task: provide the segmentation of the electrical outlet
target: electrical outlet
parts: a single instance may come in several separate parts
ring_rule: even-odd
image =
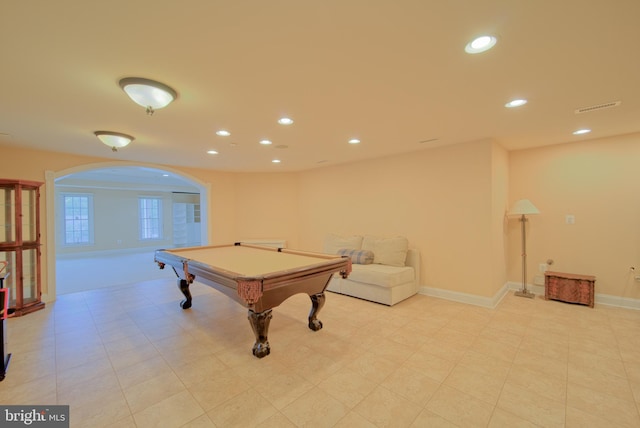
[[[567,214],[565,218],[566,224],[575,224],[575,216],[570,214]]]
[[[541,263],[540,265],[539,263],[539,272],[543,273],[547,271],[548,267],[549,266],[545,263]]]

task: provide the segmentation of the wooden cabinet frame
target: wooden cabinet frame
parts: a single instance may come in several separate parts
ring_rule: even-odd
[[[42,182],[19,180],[0,179],[0,228],[0,260],[6,260],[10,262],[7,269],[11,274],[5,286],[9,291],[9,316],[20,316],[44,308],[45,304],[41,300],[42,289],[41,278],[41,244],[40,221],[40,189]]]

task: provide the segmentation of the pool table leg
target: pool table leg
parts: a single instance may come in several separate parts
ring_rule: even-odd
[[[256,339],[256,341],[253,347],[253,355],[259,358],[269,355],[270,351],[270,346],[268,340],[268,332],[270,321],[272,317],[272,308],[259,313],[254,312],[253,310],[249,309],[248,313],[248,317]]]
[[[186,280],[182,279],[178,279],[178,286],[180,290],[186,298],[186,299],[181,301],[180,306],[184,309],[189,309],[192,305],[192,298],[191,294],[189,290],[189,282]]]
[[[318,313],[324,305],[325,301],[325,293],[318,293],[310,296],[312,303],[312,307],[309,316],[308,321],[308,325],[311,330],[316,331],[320,330],[323,326],[321,321],[316,318]]]

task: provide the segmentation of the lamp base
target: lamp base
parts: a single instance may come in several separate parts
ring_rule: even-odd
[[[526,289],[522,289],[524,290],[516,291],[514,294],[519,297],[534,298],[535,296],[535,294],[531,292],[530,292]]]

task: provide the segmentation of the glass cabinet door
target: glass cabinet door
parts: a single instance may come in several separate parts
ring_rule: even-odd
[[[9,187],[0,185],[0,244],[10,244],[15,243],[16,239],[14,226],[15,222],[15,191],[14,187]]]
[[[38,239],[37,233],[38,233],[36,221],[36,208],[38,204],[36,203],[37,189],[29,188],[21,190],[21,205],[22,225],[21,230],[23,243],[35,243]]]
[[[25,306],[40,302],[40,294],[38,285],[37,262],[39,248],[29,248],[21,251],[22,273],[22,305]]]

